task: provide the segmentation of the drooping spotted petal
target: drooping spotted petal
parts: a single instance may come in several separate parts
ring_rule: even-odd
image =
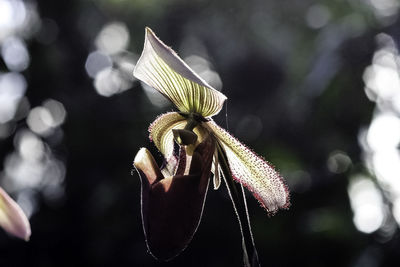
[[[155,35],[150,28],[146,28],[145,40],[143,52],[136,65],[134,71],[134,76],[157,90],[169,99],[181,112],[188,113],[197,113],[205,117],[216,115],[222,108],[223,104],[227,97],[213,88],[208,84],[191,69],[172,49],[168,47],[160,40]]]
[[[31,230],[29,222],[22,210],[14,200],[0,187],[0,225],[3,229],[9,233],[27,241],[29,240],[31,234]]]
[[[184,117],[179,114],[175,112],[170,112],[161,115],[150,125],[149,130],[150,134],[150,138],[154,143],[159,151],[163,154],[168,161],[173,155],[174,147],[174,138],[173,134],[172,129],[181,129],[185,127],[186,121]]]
[[[288,208],[289,204],[289,192],[283,180],[277,171],[263,159],[248,148],[214,122],[212,121],[206,123],[206,124],[214,134],[223,147],[226,153],[233,178],[239,182],[252,192],[254,196],[267,211],[272,214],[280,208]]]

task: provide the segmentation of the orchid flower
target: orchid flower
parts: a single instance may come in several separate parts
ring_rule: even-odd
[[[22,210],[16,202],[0,187],[0,226],[7,232],[13,235],[26,241],[28,241],[31,234],[31,230],[29,222]]]
[[[243,241],[244,262],[247,267],[259,265],[249,221],[243,186],[249,190],[269,215],[273,214],[279,209],[289,208],[289,192],[279,173],[267,162],[214,122],[212,117],[220,112],[227,97],[212,87],[191,69],[173,50],[168,47],[154,34],[150,28],[146,28],[144,48],[134,70],[134,76],[155,89],[171,101],[178,111],[162,114],[149,126],[150,138],[164,157],[166,163],[160,170],[151,154],[146,148],[142,148],[135,157],[134,164],[141,178],[142,186],[141,198],[143,227],[149,251],[154,257],[165,260],[173,258],[183,250],[191,240],[199,224],[201,218],[210,176],[213,172],[214,189],[218,189],[222,178],[227,186],[238,219]],[[176,153],[174,142],[178,145],[180,153]],[[235,182],[239,182],[240,188]]]

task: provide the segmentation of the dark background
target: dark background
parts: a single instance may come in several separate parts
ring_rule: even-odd
[[[360,1],[356,0],[328,1],[249,1],[169,0],[16,1],[0,0],[18,10],[22,4],[27,14],[23,23],[16,21],[21,11],[10,16],[8,34],[0,22],[0,46],[5,47],[6,41],[15,37],[23,43],[29,60],[16,65],[7,61],[4,47],[0,63],[0,80],[8,73],[16,73],[26,81],[26,89],[16,102],[17,109],[11,118],[0,123],[0,183],[18,202],[28,214],[32,229],[31,241],[25,243],[0,231],[0,266],[241,266],[242,258],[239,228],[226,190],[209,190],[202,222],[191,244],[180,256],[168,263],[157,262],[146,251],[140,215],[140,181],[136,172],[131,173],[134,155],[144,145],[161,158],[148,139],[147,127],[159,114],[172,110],[173,106],[155,105],[148,96],[160,101],[159,96],[144,88],[130,74],[143,46],[145,25],[151,27],[164,42],[172,47],[184,58],[195,54],[208,62],[208,70],[217,88],[222,80],[222,91],[228,98],[227,105],[214,120],[275,165],[286,179],[291,191],[291,207],[270,218],[249,194],[249,210],[256,242],[262,266],[400,266],[400,239],[395,211],[395,198],[369,159],[374,150],[364,144],[363,133],[368,132],[371,122],[379,112],[391,110],[396,122],[400,108],[391,102],[395,95],[381,97],[376,90],[366,91],[366,68],[372,64],[374,53],[383,47],[398,61],[396,48],[400,37],[399,5],[397,1]],[[381,223],[363,232],[353,222],[355,208],[350,205],[349,185],[354,177],[363,177],[380,197],[376,199],[383,211]],[[43,107],[50,98],[65,108],[66,117],[57,124],[46,125],[46,113],[32,112],[36,107]],[[42,154],[29,165],[30,157],[35,158],[37,146],[24,148],[22,140],[36,140]],[[112,65],[113,75],[99,77],[98,70]],[[111,35],[100,34],[112,22]],[[111,49],[118,46],[118,38],[125,40],[115,52]],[[89,62],[88,55],[98,50],[93,57],[96,61]],[[398,143],[391,150],[398,154]],[[10,161],[12,155],[22,160]],[[13,173],[13,167],[23,171]],[[97,68],[92,76],[87,73]]]

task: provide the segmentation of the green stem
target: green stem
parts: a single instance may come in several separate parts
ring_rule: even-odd
[[[235,183],[230,169],[226,154],[222,146],[218,142],[217,144],[219,163],[221,167],[223,174],[224,180],[226,184],[238,219],[241,232],[242,236],[242,241],[244,264],[247,267],[256,267],[260,266],[256,249],[251,229],[246,200],[243,187],[241,184],[240,187],[241,193],[238,192],[238,184]]]

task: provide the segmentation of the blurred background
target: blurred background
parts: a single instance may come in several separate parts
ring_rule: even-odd
[[[44,1],[0,0],[0,185],[18,202],[29,217],[33,233],[28,243],[9,236],[0,229],[0,266],[207,266],[242,266],[242,254],[239,228],[226,190],[209,190],[202,222],[191,244],[180,256],[168,263],[157,262],[146,251],[140,215],[140,181],[136,172],[132,172],[132,161],[139,148],[146,145],[160,161],[160,155],[148,139],[147,127],[159,114],[173,110],[172,106],[156,92],[133,78],[132,72],[143,46],[145,25],[151,27],[164,42],[173,47],[186,62],[209,83],[228,96],[227,104],[215,120],[277,167],[290,186],[292,207],[270,218],[249,194],[249,209],[260,260],[263,266],[344,266],[361,267],[400,266],[400,81],[399,66],[400,24],[398,0],[357,0],[283,1],[261,0],[238,1],[182,0],[96,0]]]

